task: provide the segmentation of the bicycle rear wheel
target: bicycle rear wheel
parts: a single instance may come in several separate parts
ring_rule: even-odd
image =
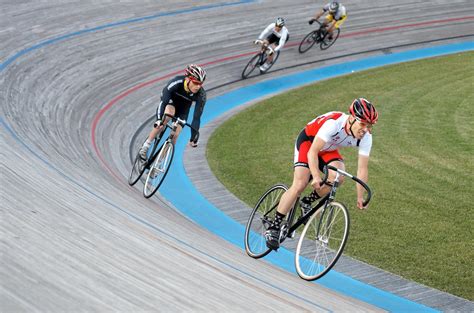
[[[252,57],[245,67],[242,73],[242,78],[245,79],[253,72],[255,68],[259,66],[260,52]]]
[[[132,186],[141,178],[146,169],[152,161],[150,160],[143,160],[140,156],[138,151],[133,161],[132,168],[128,180],[129,185]],[[161,139],[161,134],[159,134],[154,140],[150,146],[148,150],[148,157],[150,158],[151,155],[154,150],[155,152],[155,147],[157,147]],[[143,142],[139,147],[135,148],[139,151],[140,149],[143,145]]]
[[[248,255],[254,258],[259,258],[263,257],[269,253],[272,250],[266,246],[266,242],[264,234],[269,227],[273,220],[281,197],[288,188],[286,185],[278,184],[273,186],[263,194],[252,211],[248,220],[245,231],[245,248]]]
[[[321,50],[325,50],[332,46],[338,38],[340,33],[340,29],[338,27],[335,31],[334,29],[333,37],[330,41],[327,34],[324,39],[321,42],[320,46]]]
[[[162,183],[167,174],[171,164],[174,154],[174,146],[172,142],[166,141],[157,156],[149,170],[146,178],[144,187],[143,194],[145,198],[149,198],[154,195]]]
[[[144,172],[146,167],[146,160],[142,160],[139,154],[140,153],[137,153],[134,160],[130,174],[128,180],[129,185],[132,186],[140,179]]]
[[[317,31],[312,31],[305,36],[301,42],[298,49],[300,53],[304,53],[308,51],[316,42],[318,37],[318,35]]]
[[[348,238],[349,232],[349,217],[347,209],[344,205],[338,202],[332,202],[316,211],[306,224],[299,239],[295,255],[295,264],[298,275],[302,278],[309,281],[319,279],[329,272],[336,263],[342,253]]]

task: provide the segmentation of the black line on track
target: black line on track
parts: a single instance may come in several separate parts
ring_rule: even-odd
[[[474,34],[468,34],[466,35],[454,36],[441,38],[398,45],[384,47],[357,52],[345,54],[328,58],[307,62],[297,64],[280,68],[279,68],[269,73],[273,73],[308,65],[315,64],[347,57],[366,54],[376,52],[381,52],[388,51],[391,49],[406,47],[422,44],[431,43],[449,40],[466,38],[470,37],[474,37]],[[150,117],[138,127],[131,139],[129,147],[129,156],[131,164],[133,164],[134,158],[136,151],[133,151],[133,147],[137,139],[138,135],[143,129],[146,125],[151,123],[151,121],[155,119],[156,115],[154,114]],[[230,81],[213,87],[205,90],[207,91],[211,91],[237,83],[242,81],[245,79],[239,78],[239,79]],[[260,76],[261,75],[256,75],[251,78]]]
[[[392,49],[428,43],[443,41],[454,39],[459,39],[469,37],[474,37],[474,34],[466,34],[468,35],[463,35],[451,37],[441,38],[437,39],[399,45],[385,47],[346,54],[338,56],[307,62],[279,68],[270,72],[271,73],[282,71],[289,69],[295,68],[311,64],[315,64],[327,61],[348,57],[358,55],[381,51],[382,52]],[[245,80],[241,78],[240,79],[224,83],[205,90],[208,91],[212,91],[232,84]],[[260,76],[259,75],[255,75],[251,77],[251,78]]]

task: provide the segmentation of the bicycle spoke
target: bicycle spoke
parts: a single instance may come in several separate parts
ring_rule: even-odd
[[[149,170],[145,181],[145,185],[143,191],[144,196],[147,198],[151,197],[158,189],[162,183],[170,167],[172,160],[174,152],[174,145],[170,141],[166,141],[161,149],[158,154],[158,155]]]
[[[316,31],[312,31],[305,36],[301,42],[298,49],[300,53],[304,53],[308,51],[317,41],[317,33]]]
[[[345,244],[347,240],[349,228],[349,219],[347,209],[341,204],[336,202],[332,202],[324,208],[319,209],[310,219],[303,230],[302,234],[298,243],[295,262],[298,274],[304,279],[309,280],[317,279],[325,275],[334,265],[342,253]]]
[[[247,223],[245,231],[245,245],[247,254],[252,257],[259,258],[268,254],[271,250],[266,245],[266,241],[264,235],[274,217],[278,204],[282,195],[287,189],[287,187],[283,185],[275,185],[262,195],[252,212]]]
[[[247,64],[244,69],[241,76],[244,79],[248,77],[258,65],[259,61],[260,54],[256,54],[258,55],[254,55],[251,59]]]

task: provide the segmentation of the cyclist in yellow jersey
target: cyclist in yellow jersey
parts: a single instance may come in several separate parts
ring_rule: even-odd
[[[334,1],[335,2],[328,3],[319,11],[317,13],[313,19],[309,20],[309,25],[313,24],[313,22],[317,20],[322,16],[326,14],[324,23],[322,24],[328,26],[327,30],[329,34],[329,39],[332,40],[333,36],[333,31],[341,26],[347,17],[346,13],[346,9],[343,5],[339,3]]]

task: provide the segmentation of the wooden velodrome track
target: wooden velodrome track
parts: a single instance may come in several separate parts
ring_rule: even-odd
[[[327,51],[312,51],[300,56],[294,46],[310,29],[306,21],[321,3],[306,0],[245,2],[170,0],[157,2],[145,1],[87,3],[54,1],[41,2],[11,1],[0,4],[0,49],[1,153],[1,226],[0,311],[5,312],[34,311],[150,311],[154,310],[295,311],[380,311],[380,309],[312,283],[307,283],[295,276],[265,262],[256,262],[245,255],[241,250],[189,221],[158,195],[150,200],[144,199],[139,188],[130,188],[125,181],[130,167],[129,150],[132,136],[139,126],[154,113],[166,77],[181,70],[188,63],[208,64],[208,98],[258,81],[323,65],[360,58],[362,51],[364,56],[463,41],[473,33],[474,4],[470,1],[396,1],[352,1],[347,4],[349,16],[343,27],[343,36]],[[292,38],[270,74],[242,81],[239,75],[254,48],[250,43],[277,16],[285,16]],[[105,107],[117,96],[139,85],[116,105]],[[444,304],[439,304],[439,309],[457,309],[460,304]]]

